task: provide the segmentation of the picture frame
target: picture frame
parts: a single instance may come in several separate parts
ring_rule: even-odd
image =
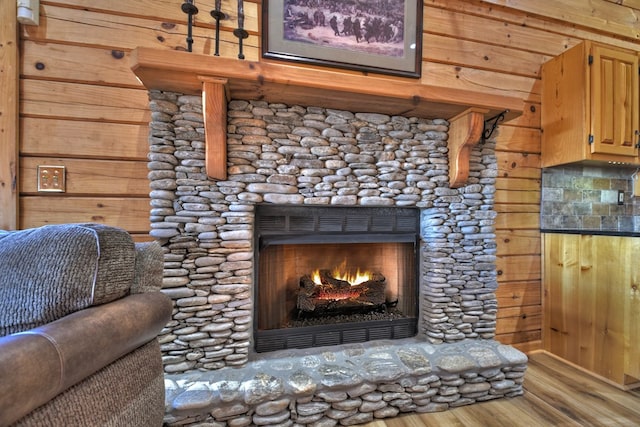
[[[421,74],[422,52],[422,0],[262,0],[262,58],[288,61],[368,72],[415,78],[419,78]]]

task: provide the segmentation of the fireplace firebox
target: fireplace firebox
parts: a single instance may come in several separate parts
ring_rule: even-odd
[[[417,287],[419,243],[419,212],[418,208],[284,206],[283,205],[257,205],[255,224],[256,272],[254,341],[256,353],[293,348],[303,348],[361,342],[378,339],[398,339],[414,336],[417,332]]]

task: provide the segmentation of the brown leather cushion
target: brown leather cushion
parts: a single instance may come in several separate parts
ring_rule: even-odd
[[[125,230],[100,224],[63,224],[10,232],[0,232],[0,336],[23,331],[48,323],[76,311],[92,306],[109,302],[127,295],[134,276],[135,264],[135,255],[133,239]]]
[[[121,357],[155,338],[170,318],[172,310],[171,300],[160,292],[149,292],[142,294],[131,295],[116,301],[76,312],[56,321],[22,333],[0,337],[0,426],[10,425],[35,408],[47,402],[55,396]],[[116,384],[102,385],[116,394],[133,385],[125,382]],[[78,407],[88,407],[95,395],[83,395],[84,403]],[[76,406],[67,401],[67,408],[72,413]],[[139,378],[132,372],[129,382],[135,382]],[[158,362],[161,356],[156,346]],[[63,422],[48,425],[68,425]]]

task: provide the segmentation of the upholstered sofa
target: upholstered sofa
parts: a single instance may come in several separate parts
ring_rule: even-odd
[[[164,413],[164,377],[157,335],[170,318],[172,307],[170,299],[160,292],[162,277],[162,250],[156,242],[136,243],[125,230],[98,224],[65,224],[15,231],[0,231],[0,426],[161,426]]]

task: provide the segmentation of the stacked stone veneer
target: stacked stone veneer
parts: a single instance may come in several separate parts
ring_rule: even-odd
[[[168,422],[176,425],[205,420],[215,421],[214,425],[319,425],[352,424],[411,410],[440,410],[485,399],[519,394],[527,358],[515,350],[506,350],[493,341],[497,308],[493,201],[497,171],[494,142],[488,141],[472,151],[469,184],[455,190],[448,187],[447,121],[400,117],[258,102],[231,101],[228,106],[228,180],[218,182],[207,178],[201,97],[150,90],[152,120],[150,127],[151,235],[161,242],[165,251],[164,292],[174,300],[174,315],[160,336],[167,379]],[[256,203],[351,206],[413,206],[421,208],[419,327],[414,359],[397,356],[403,342],[390,343],[372,359],[398,358],[398,376],[376,378],[364,373],[346,374],[335,360],[344,356],[347,347],[323,353],[316,366],[304,365],[310,360],[282,355],[281,364],[295,366],[266,374],[259,364],[274,357],[254,355],[251,348],[253,317],[253,211]],[[438,372],[439,363],[428,356],[444,352],[461,366]],[[495,346],[490,360],[469,353],[469,343]],[[327,373],[329,378],[295,377],[308,368]],[[354,386],[372,394],[362,401]],[[307,382],[333,385],[326,387],[300,387]],[[354,409],[359,416],[345,421]],[[221,384],[207,375],[223,379]],[[352,380],[340,382],[344,374]]]

